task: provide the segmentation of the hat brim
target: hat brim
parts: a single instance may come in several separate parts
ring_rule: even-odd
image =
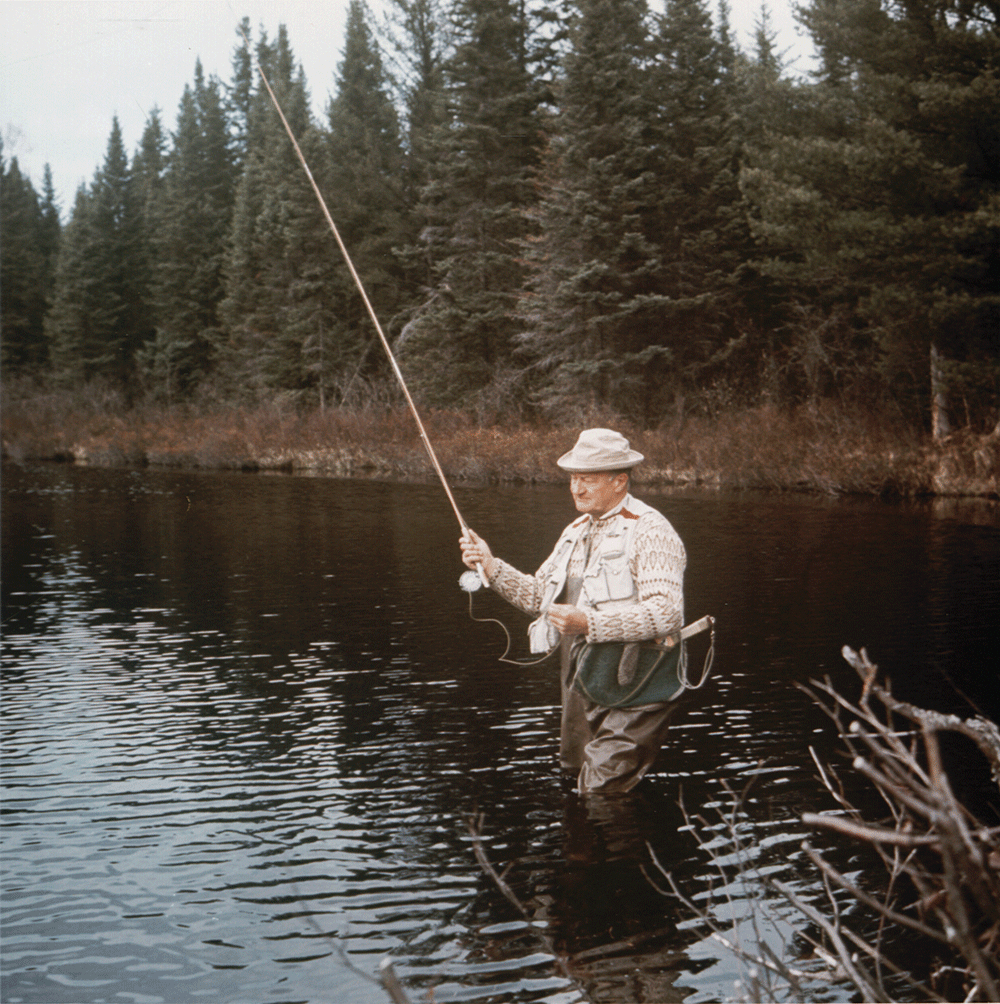
[[[644,461],[644,455],[630,449],[627,455],[612,462],[594,462],[590,463],[572,460],[575,450],[568,451],[555,462],[561,469],[569,473],[598,473],[630,469]]]

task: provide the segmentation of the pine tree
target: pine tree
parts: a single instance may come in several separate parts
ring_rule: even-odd
[[[104,162],[96,173],[90,189],[78,192],[74,213],[61,246],[52,306],[45,324],[55,364],[61,377],[74,382],[101,375],[131,392],[136,350],[152,335],[152,321],[141,266],[144,258],[141,208],[124,148],[119,123],[115,116]]]
[[[214,77],[206,81],[199,61],[195,68],[194,88],[186,87],[180,103],[176,130],[155,208],[156,223],[152,246],[155,259],[151,286],[157,333],[142,355],[141,364],[155,391],[169,400],[190,390],[209,368],[214,348],[222,335],[218,308],[223,295],[222,262],[233,209],[235,181],[228,127],[219,82]]]
[[[360,0],[352,0],[348,13],[343,59],[339,66],[337,91],[327,110],[329,126],[327,187],[331,212],[376,313],[385,326],[396,313],[402,300],[403,273],[392,249],[406,240],[401,147],[397,114],[391,100],[379,50],[368,26],[368,10]],[[325,333],[327,344],[336,350],[326,353],[327,360],[341,368],[341,383],[348,386],[353,372],[366,364],[369,368],[381,360],[381,353],[367,352],[375,338],[364,304],[345,266],[337,269],[338,287],[335,315]],[[314,328],[311,344],[315,347],[317,333]]]
[[[520,242],[535,229],[527,215],[537,201],[534,180],[540,163],[541,139],[539,104],[544,93],[532,74],[536,41],[533,19],[524,7],[509,0],[457,0],[450,13],[456,46],[445,67],[447,122],[435,132],[429,177],[418,210],[422,224],[420,247],[411,250],[411,261],[423,254],[434,285],[399,341],[416,389],[429,404],[470,405],[489,412],[512,403],[510,388],[516,377],[512,353],[517,330],[516,303],[525,275]]]
[[[995,71],[1000,54],[997,12],[982,3],[957,7],[943,0],[892,5],[864,0],[816,0],[802,12],[821,57],[820,81],[812,91],[807,133],[780,139],[757,160],[744,185],[756,204],[757,232],[769,254],[762,266],[799,300],[812,304],[811,328],[838,329],[856,359],[864,352],[880,369],[885,389],[915,412],[928,410],[931,349],[938,347],[972,416],[995,422],[1000,335],[998,251],[1000,226],[1000,88]]]
[[[569,19],[569,47],[560,88],[561,101],[545,174],[545,196],[537,214],[542,234],[530,244],[535,273],[521,312],[527,329],[520,337],[521,353],[532,367],[535,400],[548,411],[580,413],[580,418],[612,408],[628,411],[625,401],[641,389],[643,371],[655,355],[642,350],[654,342],[665,300],[659,293],[660,255],[650,216],[655,204],[657,187],[655,109],[648,82],[652,52],[647,7],[641,0],[578,0]]]
[[[5,373],[38,372],[45,362],[47,353],[43,327],[50,265],[51,245],[50,223],[29,178],[21,174],[17,158],[12,159],[8,167],[4,164],[0,145],[0,218],[3,228],[3,248],[0,257],[0,330],[2,334],[2,365]],[[51,175],[47,172],[47,200],[51,193]]]
[[[248,147],[238,188],[223,267],[224,297],[219,307],[225,331],[218,358],[219,372],[233,395],[255,398],[271,396],[277,391],[291,392],[298,399],[314,382],[308,360],[303,354],[303,335],[289,315],[297,298],[302,295],[303,270],[330,257],[328,237],[321,247],[322,217],[313,192],[266,90],[258,85],[251,98],[247,132]],[[323,147],[310,119],[308,93],[302,69],[297,67],[283,24],[273,46],[263,34],[256,47],[256,56],[309,163],[319,164]]]

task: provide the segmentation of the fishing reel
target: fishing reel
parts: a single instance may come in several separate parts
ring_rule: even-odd
[[[460,576],[458,582],[460,589],[470,594],[475,592],[484,587],[484,582],[478,571],[474,570],[468,570]]]

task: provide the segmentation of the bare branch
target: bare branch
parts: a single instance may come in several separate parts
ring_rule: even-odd
[[[390,958],[385,958],[379,963],[380,982],[395,1004],[411,1004],[410,1000],[406,994],[395,973]]]
[[[840,935],[839,924],[835,925],[817,910],[800,898],[789,886],[777,880],[772,880],[773,885],[802,913],[825,932],[836,948],[840,964],[850,980],[864,996],[866,1001],[894,1001],[889,995],[882,993],[877,989],[870,976],[859,963],[852,959],[851,954]]]
[[[884,843],[907,847],[939,845],[938,839],[930,835],[912,835],[893,830],[857,824],[843,818],[806,812],[800,818],[804,824],[835,830],[858,839],[876,843]]]
[[[474,854],[483,871],[489,876],[502,894],[518,911],[525,920],[527,928],[544,947],[555,963],[561,973],[570,980],[585,1000],[590,1001],[591,999],[581,981],[572,971],[565,957],[557,951],[552,941],[544,930],[532,922],[530,913],[507,882],[496,870],[486,855],[482,840],[481,829],[484,817],[481,813],[479,817],[468,819],[467,827],[472,839]],[[511,870],[509,865],[504,874]]]
[[[803,824],[842,836],[871,848],[886,869],[887,881],[876,895],[849,879],[806,842],[801,847],[821,877],[827,905],[815,904],[787,883],[753,873],[745,862],[758,848],[745,845],[738,825],[744,800],[727,788],[733,803],[728,813],[718,810],[737,855],[723,859],[716,853],[717,825],[710,839],[703,839],[697,828],[710,829],[702,818],[684,816],[701,849],[707,853],[729,888],[733,866],[743,878],[777,890],[819,933],[806,927],[796,931],[828,966],[829,972],[808,974],[810,978],[852,983],[864,1001],[889,1001],[894,998],[884,981],[891,978],[927,1000],[995,1001],[1000,997],[1000,827],[987,827],[955,795],[942,758],[938,740],[941,732],[956,732],[974,741],[1000,784],[1000,729],[980,715],[967,720],[921,709],[892,697],[889,680],[880,681],[878,669],[863,649],[859,654],[845,647],[844,656],[863,682],[856,702],[838,692],[829,677],[800,687],[830,717],[851,756],[853,771],[871,783],[889,809],[889,822],[868,822],[853,804],[838,774],[809,749],[821,782],[841,811],[836,814],[802,813]],[[684,895],[653,855],[653,860],[670,887],[659,892],[677,897],[739,959],[783,978],[793,989],[800,974],[779,960],[759,936],[755,905],[751,907],[757,950],[742,945],[738,935],[725,938],[710,901],[699,906]],[[885,956],[885,935],[890,925],[906,928],[933,942],[944,955],[939,962],[933,957],[926,984]],[[842,913],[843,892],[875,917],[874,943],[844,925]],[[897,904],[904,882],[911,884],[917,898],[904,907]],[[859,960],[858,951],[871,962],[871,970]]]

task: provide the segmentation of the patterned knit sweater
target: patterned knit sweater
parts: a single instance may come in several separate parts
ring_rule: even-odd
[[[588,622],[587,640],[591,642],[622,641],[640,641],[663,636],[678,631],[683,625],[683,576],[686,565],[686,553],[682,541],[667,519],[653,510],[640,517],[629,558],[629,567],[638,592],[638,602],[630,608],[606,611],[584,608]],[[539,571],[533,576],[522,573],[501,559],[494,559],[490,585],[503,598],[530,615],[537,616],[540,610],[545,582]],[[568,579],[577,579],[583,576],[587,554],[597,554],[598,546],[613,522],[613,517],[623,510],[627,513],[631,496],[627,495],[621,504],[597,520],[588,516],[589,526],[582,534],[571,554],[567,572]]]

